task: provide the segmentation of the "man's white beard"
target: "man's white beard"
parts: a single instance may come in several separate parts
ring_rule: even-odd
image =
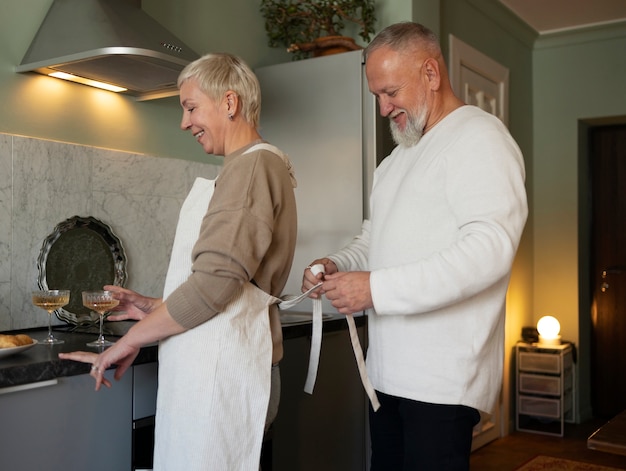
[[[401,130],[396,122],[390,119],[390,128],[393,140],[398,145],[406,147],[411,147],[417,145],[423,135],[423,131],[426,125],[427,117],[427,108],[423,104],[416,115],[413,115],[406,110],[403,110],[406,115],[406,120],[405,129]]]

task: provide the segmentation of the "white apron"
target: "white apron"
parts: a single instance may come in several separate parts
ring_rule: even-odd
[[[245,471],[258,470],[265,422],[270,393],[272,346],[268,307],[281,300],[267,294],[250,283],[246,283],[225,310],[206,322],[179,335],[173,336],[161,342],[159,348],[159,383],[157,401],[154,466],[154,471]],[[191,250],[198,237],[201,223],[213,193],[215,181],[197,178],[181,210],[164,290],[163,300],[178,286],[187,279],[191,271]]]

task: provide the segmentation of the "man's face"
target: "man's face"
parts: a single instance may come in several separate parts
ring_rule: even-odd
[[[392,135],[394,140],[397,144],[408,147],[418,144],[428,119],[429,112],[427,94],[422,71],[423,60],[416,64],[409,55],[398,53],[385,46],[372,52],[369,56],[366,63],[366,74],[370,91],[377,97],[381,115],[389,118]]]

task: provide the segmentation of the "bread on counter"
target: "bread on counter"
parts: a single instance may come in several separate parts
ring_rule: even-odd
[[[11,348],[26,345],[33,344],[33,339],[29,336],[25,334],[10,335],[6,334],[0,334],[0,348]]]

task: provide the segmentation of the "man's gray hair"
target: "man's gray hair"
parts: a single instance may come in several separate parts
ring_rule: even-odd
[[[389,26],[381,31],[370,43],[365,49],[363,54],[365,61],[372,52],[382,47],[388,47],[395,51],[405,51],[410,52],[414,49],[425,51],[432,57],[438,57],[442,54],[438,38],[430,29],[418,23],[412,22],[401,22]]]

